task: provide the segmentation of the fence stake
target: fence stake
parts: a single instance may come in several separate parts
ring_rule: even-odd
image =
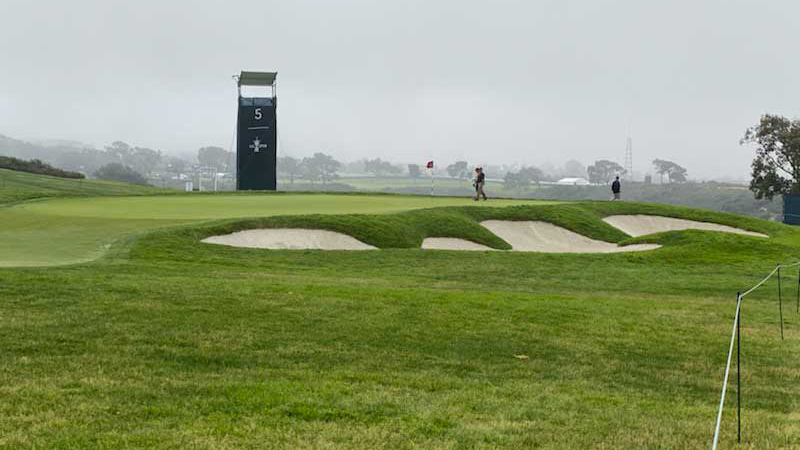
[[[736,335],[737,347],[737,443],[741,443],[741,391],[740,368],[740,346],[741,340],[740,335],[741,313],[741,304],[738,310],[738,312]],[[737,292],[737,300],[739,294]]]
[[[782,317],[782,303],[781,284],[781,280],[780,263],[777,268],[778,284],[779,309],[779,315],[781,335],[781,339],[784,340],[783,322]]]
[[[727,357],[724,377],[717,417],[712,444],[712,450],[716,450],[718,445],[720,427],[726,392],[732,356],[733,347],[736,336],[737,325],[742,299],[741,295],[737,293],[737,301],[736,310],[734,316],[734,322],[731,331],[731,338]]]

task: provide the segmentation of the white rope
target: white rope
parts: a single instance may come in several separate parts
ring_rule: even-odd
[[[741,297],[744,297],[752,292],[762,285],[777,272],[780,268],[787,268],[794,267],[800,265],[800,262],[796,262],[789,264],[780,264],[762,280],[757,284],[741,295]]]
[[[781,266],[779,265],[762,280],[757,284],[742,294],[741,293],[741,297],[744,297],[752,292],[762,285],[770,278],[774,275]]]
[[[712,447],[712,450],[716,450],[718,442],[720,425],[721,421],[725,397],[732,356],[732,353],[734,342],[736,335],[736,329],[739,318],[739,312],[743,295],[738,295],[737,304],[734,322],[732,332],[729,350],[723,384],[720,403]]]
[[[736,335],[736,328],[739,320],[739,316],[742,299],[747,295],[754,291],[761,286],[773,276],[779,269],[792,267],[800,265],[800,261],[789,264],[778,264],[765,278],[745,292],[738,296],[736,309],[726,366],[720,402],[712,446],[712,450],[716,450],[719,436],[719,432],[721,421],[729,373],[733,347]]]

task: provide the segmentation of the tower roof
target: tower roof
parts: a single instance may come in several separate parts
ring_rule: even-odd
[[[274,85],[277,74],[277,72],[260,72],[242,71],[238,79],[238,86],[270,86]]]

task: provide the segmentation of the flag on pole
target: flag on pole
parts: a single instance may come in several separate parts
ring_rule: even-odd
[[[431,182],[431,190],[430,194],[432,198],[434,195],[434,173],[433,175],[434,162],[435,161],[431,160],[427,162],[426,167],[428,169],[430,169],[429,174],[430,174]]]

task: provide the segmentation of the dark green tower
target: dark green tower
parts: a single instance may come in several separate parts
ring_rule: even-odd
[[[237,80],[238,88],[237,151],[237,190],[276,190],[277,125],[276,118],[276,72],[250,72],[242,71]],[[266,88],[268,95],[256,97],[243,97],[242,92],[242,86],[260,86]]]

